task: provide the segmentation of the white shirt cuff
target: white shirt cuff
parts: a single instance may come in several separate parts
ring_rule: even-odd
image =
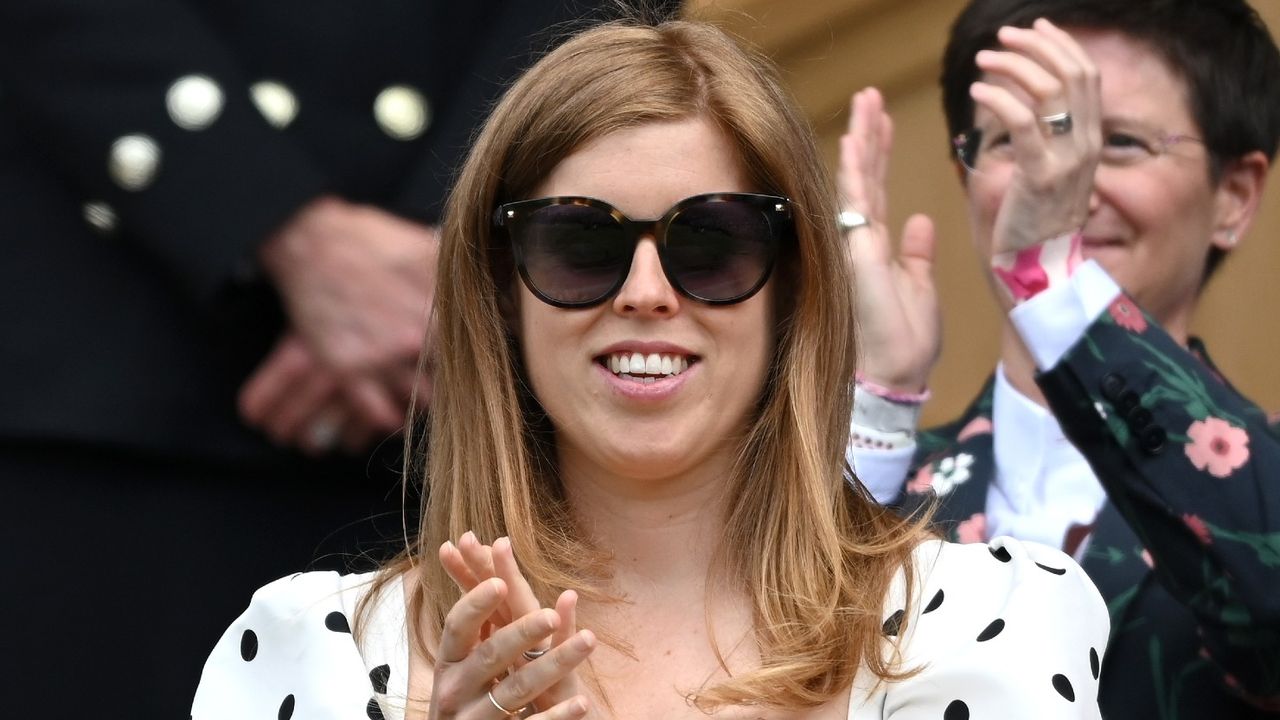
[[[1014,308],[1009,317],[1031,353],[1039,370],[1047,370],[1055,366],[1061,359],[1084,335],[1090,325],[1123,292],[1117,283],[1094,260],[1088,260],[1077,267],[1067,283],[1052,286]]]
[[[908,445],[892,449],[880,449],[853,447],[847,448],[847,459],[859,481],[863,483],[877,502],[884,504],[894,501],[899,497],[917,445],[913,441]]]

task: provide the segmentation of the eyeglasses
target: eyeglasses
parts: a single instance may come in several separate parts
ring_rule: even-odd
[[[505,230],[511,241],[515,264],[527,288],[541,300],[556,307],[579,308],[597,305],[617,293],[627,278],[639,240],[644,236],[654,237],[663,272],[674,289],[688,297],[708,304],[731,304],[747,300],[765,284],[772,270],[780,243],[793,233],[791,202],[785,197],[747,193],[716,193],[693,196],[680,201],[657,220],[632,220],[606,202],[588,197],[553,197],[506,203],[496,209],[493,220],[495,228]]]
[[[1117,129],[1104,133],[1104,140],[1099,159],[1102,165],[1114,167],[1126,167],[1140,164],[1168,153],[1175,145],[1185,142],[1204,143],[1201,139],[1185,134],[1167,134],[1145,129]],[[978,174],[987,173],[1014,162],[1014,150],[1009,133],[1005,130],[985,131],[980,128],[974,128],[956,135],[951,141],[957,157],[968,171]]]

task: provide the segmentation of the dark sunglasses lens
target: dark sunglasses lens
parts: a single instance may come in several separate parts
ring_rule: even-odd
[[[765,280],[771,267],[774,252],[773,229],[763,210],[749,203],[729,200],[700,203],[684,209],[671,222],[668,229],[665,249],[668,271],[685,292],[699,299],[714,302],[737,300],[759,289]]]
[[[552,300],[567,304],[582,304],[596,302],[612,292],[629,267],[632,255],[622,228],[612,216],[603,209],[586,205],[560,204],[537,209],[516,228],[517,240],[521,245],[525,273],[534,290]]]

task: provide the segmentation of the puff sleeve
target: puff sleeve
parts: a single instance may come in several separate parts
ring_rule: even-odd
[[[247,610],[232,624],[217,643],[204,668],[190,714],[193,720],[226,720],[255,717],[302,718],[383,718],[390,684],[399,689],[405,684],[406,663],[367,655],[352,637],[351,620],[371,575],[342,575],[332,572],[310,572],[282,578],[256,591]],[[390,694],[403,696],[402,688]]]
[[[905,669],[919,668],[917,675],[886,687],[879,717],[896,720],[959,720],[989,717],[1044,720],[1100,718],[1097,702],[1098,679],[1110,624],[1105,605],[1095,586],[1071,558],[1048,547],[1001,537],[988,544],[925,543],[917,551],[917,580],[914,601],[899,609],[886,608],[885,633],[893,639],[901,627],[900,644]],[[850,718],[878,717],[852,712]]]

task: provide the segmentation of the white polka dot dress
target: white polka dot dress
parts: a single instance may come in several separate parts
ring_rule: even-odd
[[[343,576],[333,572],[300,573],[274,582],[256,591],[248,609],[223,635],[206,663],[192,708],[191,718],[205,720],[228,719],[313,720],[369,718],[373,720],[402,720],[407,686],[408,651],[402,583],[389,582],[362,627],[359,647],[351,632],[357,604],[366,593],[374,574]]]
[[[882,687],[874,694],[854,693],[849,720],[892,718],[896,720],[1022,720],[1095,719],[1101,717],[1096,703],[1101,660],[1109,633],[1109,615],[1099,592],[1076,563],[1062,552],[1042,545],[1001,537],[988,543],[958,544],[935,541],[920,545],[915,555],[918,564],[914,602],[903,612],[901,584],[891,594],[884,627],[887,639],[899,642],[905,668],[921,668],[915,677]]]
[[[907,667],[920,669],[912,678],[877,687],[868,673],[862,673],[851,694],[849,720],[1099,719],[1096,701],[1100,664],[1109,629],[1107,610],[1098,592],[1074,561],[1058,550],[1001,537],[988,544],[923,543],[916,551],[917,575],[912,603],[905,602],[904,584],[899,580],[885,605],[886,653],[899,649]],[[358,644],[351,634],[351,618],[373,575],[342,576],[330,572],[300,574],[271,583],[255,593],[249,609],[225,632],[207,662],[192,709],[192,720],[372,718],[402,720],[407,686],[408,649],[402,584],[393,581],[375,602]]]

